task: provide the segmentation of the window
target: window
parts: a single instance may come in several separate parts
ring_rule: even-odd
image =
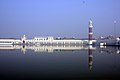
[[[0,41],[0,43],[11,43],[13,42],[7,41]]]

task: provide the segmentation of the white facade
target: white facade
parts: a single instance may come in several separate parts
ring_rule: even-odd
[[[21,42],[21,40],[13,39],[0,39],[0,45],[7,45],[16,44],[20,44]]]
[[[29,43],[28,44],[30,43],[37,44],[83,44],[84,42],[88,43],[88,40],[82,40],[78,39],[80,40],[74,39],[55,39],[52,37],[34,37],[33,39],[27,40],[25,41]]]
[[[18,44],[24,44],[22,43],[29,44],[57,44],[55,45],[60,44],[69,44],[67,45],[72,44],[84,44],[84,43],[86,44],[90,41],[88,40],[73,39],[54,39],[54,37],[49,36],[51,37],[35,37],[32,39],[28,39],[24,36],[20,39],[0,39],[0,45],[4,45],[7,44],[5,45]],[[96,42],[96,40],[92,40],[92,42]]]
[[[14,43],[14,39],[0,39],[0,45],[13,44]]]

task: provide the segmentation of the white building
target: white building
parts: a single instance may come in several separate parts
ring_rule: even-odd
[[[17,39],[9,38],[4,38],[0,39],[0,45],[6,45],[17,44],[21,44],[22,43],[21,40]]]
[[[28,44],[55,44],[53,45],[63,44],[67,45],[72,44],[78,44],[83,45],[84,44],[88,44],[88,42],[89,40],[73,39],[67,38],[63,38],[57,39],[53,37],[49,36],[51,37],[35,37],[32,39],[26,40],[24,41]],[[96,42],[96,40],[93,40],[93,42]]]
[[[15,38],[10,39],[6,38],[7,39],[0,39],[0,45],[5,45],[18,44],[29,44],[27,45],[32,44],[37,45],[35,44],[39,45],[37,44],[42,45],[52,44],[57,45],[62,44],[66,45],[73,44],[80,44],[78,45],[88,44],[89,40],[74,39],[70,38],[72,39],[68,38],[64,38],[56,39],[56,38],[49,36],[51,37],[35,37],[32,39],[27,39],[25,35],[20,39],[13,39]],[[96,42],[96,40],[92,40],[92,42]]]
[[[56,39],[56,38],[49,36],[51,37],[35,37],[32,39],[27,39],[25,35],[20,39],[0,39],[0,44],[4,44],[2,45],[6,44],[4,45],[9,44],[31,44],[34,45],[32,44],[37,45],[35,44],[39,45],[37,44],[42,45],[50,45],[48,44],[57,45],[61,44],[68,45],[72,44],[77,45],[81,45],[88,44],[92,45],[92,43],[96,42],[96,40],[92,40],[92,26],[93,28],[92,24],[92,20],[90,20],[89,25],[89,41],[88,39],[86,40],[77,39],[71,38],[72,39],[68,38],[60,38]]]

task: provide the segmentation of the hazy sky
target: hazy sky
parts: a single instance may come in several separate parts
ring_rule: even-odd
[[[94,37],[97,36],[102,36],[113,35],[114,31],[114,20],[116,20],[116,32],[117,36],[120,36],[120,0],[0,0],[0,37],[14,37],[18,38],[25,34],[29,37],[27,38],[31,38],[35,36],[43,36],[66,37],[70,37],[83,38],[88,37],[88,24],[91,17],[93,21],[93,26]]]

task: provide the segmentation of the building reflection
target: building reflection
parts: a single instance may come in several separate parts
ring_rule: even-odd
[[[56,46],[52,45],[2,45],[1,47],[0,45],[0,50],[12,50],[21,49],[21,52],[25,54],[27,50],[33,50],[35,52],[49,52],[50,53],[56,51],[74,51],[87,50],[89,49],[89,46],[75,45],[54,45]],[[95,50],[97,48],[93,47],[91,48]]]
[[[97,53],[102,53],[103,55],[103,53],[107,54],[105,53],[110,54],[120,54],[120,47],[115,47],[101,46],[103,47],[99,46],[101,47],[98,46],[94,47],[90,45],[90,46],[75,45],[0,45],[0,50],[22,50],[20,51],[24,54],[26,54],[27,51],[32,50],[32,51],[40,53],[41,52],[46,52],[51,53],[57,51],[57,52],[61,52],[64,51],[62,52],[69,51],[87,51],[88,55],[88,66],[90,71],[92,71],[93,67],[93,53],[91,53],[95,51]]]
[[[21,51],[24,55],[27,50],[25,45],[23,45],[21,49]]]
[[[92,49],[92,45],[89,46],[88,55],[88,60],[89,70],[91,71],[92,70],[93,60]]]
[[[120,54],[120,47],[116,47],[108,46],[99,46],[101,47],[96,49],[101,53],[114,54]]]
[[[49,52],[50,53],[56,51],[73,51],[88,50],[91,57],[92,54],[92,50],[100,51],[98,52],[101,53],[116,54],[120,54],[120,47],[117,47],[103,46],[98,47],[100,46],[93,47],[92,45],[92,47],[88,46],[78,45],[0,45],[0,50],[15,50],[20,49],[23,54],[24,52],[24,55],[27,51],[28,50],[33,50],[35,52]]]

